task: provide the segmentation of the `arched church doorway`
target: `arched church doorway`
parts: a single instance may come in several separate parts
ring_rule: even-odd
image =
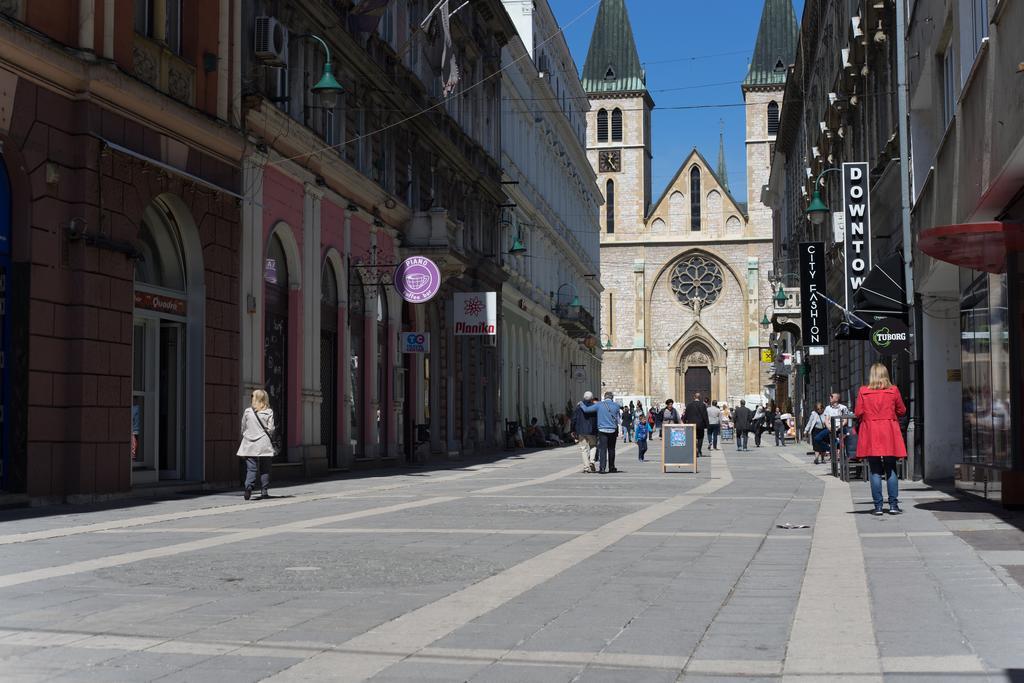
[[[144,210],[139,230],[137,247],[142,257],[135,262],[132,364],[131,456],[133,484],[198,477],[202,466],[190,461],[203,420],[195,418],[196,410],[202,411],[202,361],[202,265],[194,262],[201,253],[186,249],[180,212],[172,207],[173,198],[158,197]],[[187,370],[194,367],[200,368],[199,377]]]
[[[697,367],[691,367],[687,369],[684,380],[685,388],[684,400],[687,402],[691,400],[696,392],[700,392],[702,397],[708,397],[711,393],[711,373],[710,368],[702,366]]]
[[[716,398],[712,396],[712,385],[713,367],[712,354],[702,343],[695,343],[688,346],[681,356],[678,367],[678,371],[682,381],[678,388],[679,400],[684,403],[691,401],[695,393],[699,392],[703,398],[709,397]]]

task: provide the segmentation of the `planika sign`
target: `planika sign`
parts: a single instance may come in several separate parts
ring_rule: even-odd
[[[808,347],[822,347],[828,344],[828,319],[825,300],[817,295],[825,292],[826,280],[824,255],[825,249],[823,242],[802,242],[799,246],[801,297],[802,335],[802,343]]]
[[[871,249],[870,208],[868,164],[864,162],[847,162],[842,164],[844,209],[846,230],[845,236],[845,301],[848,309],[851,305],[854,294],[861,285],[872,266]]]

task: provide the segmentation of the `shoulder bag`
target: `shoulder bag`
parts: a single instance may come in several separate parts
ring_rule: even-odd
[[[261,428],[268,437],[271,443],[273,451],[275,456],[279,455],[281,448],[280,438],[277,435],[275,429],[275,435],[270,434],[261,420],[254,408],[250,408],[257,421]]]

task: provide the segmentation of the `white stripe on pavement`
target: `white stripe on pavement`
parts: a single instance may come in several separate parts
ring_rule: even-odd
[[[551,579],[650,524],[732,483],[732,476],[723,457],[716,455],[715,460],[721,460],[723,470],[717,479],[712,479],[683,495],[679,495],[617,519],[457,592],[396,618],[277,674],[268,679],[281,682],[317,680],[349,681],[364,680],[417,653],[466,624]]]

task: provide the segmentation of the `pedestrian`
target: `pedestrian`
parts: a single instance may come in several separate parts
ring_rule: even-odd
[[[855,414],[858,419],[857,457],[866,460],[870,474],[870,483],[875,515],[883,515],[882,477],[886,480],[890,514],[897,515],[902,513],[898,500],[898,479],[896,471],[898,460],[907,457],[906,447],[898,421],[907,411],[898,388],[891,383],[886,365],[876,363],[871,366],[868,385],[860,387],[855,406]]]
[[[828,439],[828,431],[824,416],[824,407],[821,402],[817,402],[809,416],[807,422],[803,431],[805,435],[809,435],[811,444],[815,454],[814,464],[819,464],[824,461],[824,451],[828,449],[827,443]]]
[[[747,406],[744,399],[740,399],[739,405],[733,412],[733,416],[735,428],[735,436],[738,451],[748,451],[748,434],[752,427],[753,413]]]
[[[661,418],[661,424],[681,424],[681,419],[678,411],[674,406],[674,400],[670,398],[665,401],[665,406],[662,410]]]
[[[659,403],[659,407],[655,411],[655,416],[654,414],[655,422],[655,431],[656,435],[662,435],[663,415],[663,409]]]
[[[774,423],[773,430],[776,446],[784,446],[787,429],[787,413],[780,407],[774,411]]]
[[[718,406],[718,400],[713,400],[707,408],[708,422],[708,430],[707,430],[709,446],[709,450],[718,450],[718,442],[721,426],[722,411]]]
[[[634,415],[631,401],[629,406],[625,407],[622,412],[623,441],[626,443],[632,440],[633,436],[633,427]]]
[[[753,424],[755,439],[755,447],[761,447],[761,436],[764,430],[765,412],[762,404],[758,404],[754,412],[753,420]]]
[[[848,419],[843,419],[836,421],[832,418],[844,418],[850,414],[849,408],[845,405],[841,403],[841,395],[836,392],[830,393],[830,400],[829,405],[824,408],[824,415],[826,426],[830,431],[833,439],[838,439],[840,435],[845,435],[848,430]]]
[[[695,392],[693,401],[686,405],[685,412],[684,422],[688,424],[695,424],[697,447],[697,457],[703,457],[702,447],[706,429],[709,423],[707,408],[701,399],[701,393]]]
[[[243,412],[241,423],[241,442],[236,456],[245,457],[246,469],[246,477],[244,487],[244,499],[250,500],[257,476],[260,475],[261,499],[268,498],[271,464],[276,451],[274,436],[276,430],[273,411],[269,406],[268,393],[260,388],[252,391],[251,406]]]
[[[597,414],[584,412],[583,407],[592,405],[595,401],[592,392],[586,391],[574,410],[571,422],[571,435],[580,449],[584,473],[596,472],[596,465],[593,456],[593,450],[597,443]]]
[[[596,413],[597,417],[599,473],[613,473],[618,471],[615,465],[615,451],[619,427],[621,419],[621,407],[614,400],[614,393],[609,391],[604,393],[604,400],[582,408],[585,413]]]
[[[642,462],[645,461],[645,456],[648,446],[649,426],[646,420],[637,420],[634,435],[634,439],[638,447],[638,460]]]

